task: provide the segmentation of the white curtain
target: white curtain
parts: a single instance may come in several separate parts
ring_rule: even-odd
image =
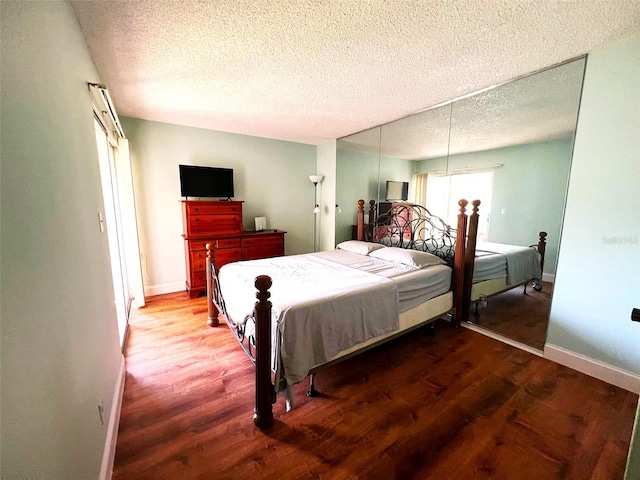
[[[126,138],[120,138],[118,144],[118,161],[116,165],[119,178],[119,190],[122,197],[122,211],[125,234],[127,241],[125,247],[131,285],[136,307],[140,308],[145,306],[145,300],[141,261],[133,185],[129,143]]]
[[[413,175],[411,183],[411,190],[410,201],[419,205],[426,206],[427,183],[428,179],[428,173],[417,173]]]

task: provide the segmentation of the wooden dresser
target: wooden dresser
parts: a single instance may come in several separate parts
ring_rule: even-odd
[[[414,204],[406,202],[381,202],[377,205],[379,209],[378,214],[387,220],[383,224],[387,226],[376,226],[375,238],[386,237],[402,232],[404,239],[411,240],[411,224],[413,213],[412,207]]]
[[[242,201],[196,201],[182,200],[183,224],[183,237],[185,241],[186,271],[187,276],[186,287],[192,299],[206,291],[206,243],[214,244],[214,256],[216,268],[220,268],[224,264],[240,260],[257,259],[284,255],[284,236],[286,232],[277,230],[267,230],[260,232],[243,232]]]

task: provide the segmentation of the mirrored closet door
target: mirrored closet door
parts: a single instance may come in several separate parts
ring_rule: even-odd
[[[475,294],[468,322],[539,350],[544,346],[574,140],[586,58],[580,58],[486,90],[338,140],[337,147],[337,197],[344,213],[336,221],[336,242],[352,238],[357,198],[373,198],[376,202],[406,201],[423,205],[454,226],[458,198],[481,199],[479,234],[482,249],[494,244],[528,247],[539,243],[539,232],[546,232],[546,246],[540,291],[529,282],[526,291],[522,286],[501,292],[499,287]],[[403,198],[388,198],[387,186],[397,182],[411,185]]]

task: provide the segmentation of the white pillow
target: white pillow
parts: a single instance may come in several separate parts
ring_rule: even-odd
[[[384,245],[375,243],[354,240],[350,240],[339,243],[336,248],[362,255],[367,255],[371,252],[381,249],[386,248]]]
[[[440,258],[432,254],[426,252],[408,249],[404,249],[397,247],[387,247],[370,253],[370,256],[376,258],[392,262],[404,264],[418,269],[435,265],[446,264],[446,262]]]

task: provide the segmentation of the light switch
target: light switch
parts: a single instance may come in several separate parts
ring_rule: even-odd
[[[104,223],[103,214],[100,212],[98,212],[99,229],[102,234],[104,231]]]

